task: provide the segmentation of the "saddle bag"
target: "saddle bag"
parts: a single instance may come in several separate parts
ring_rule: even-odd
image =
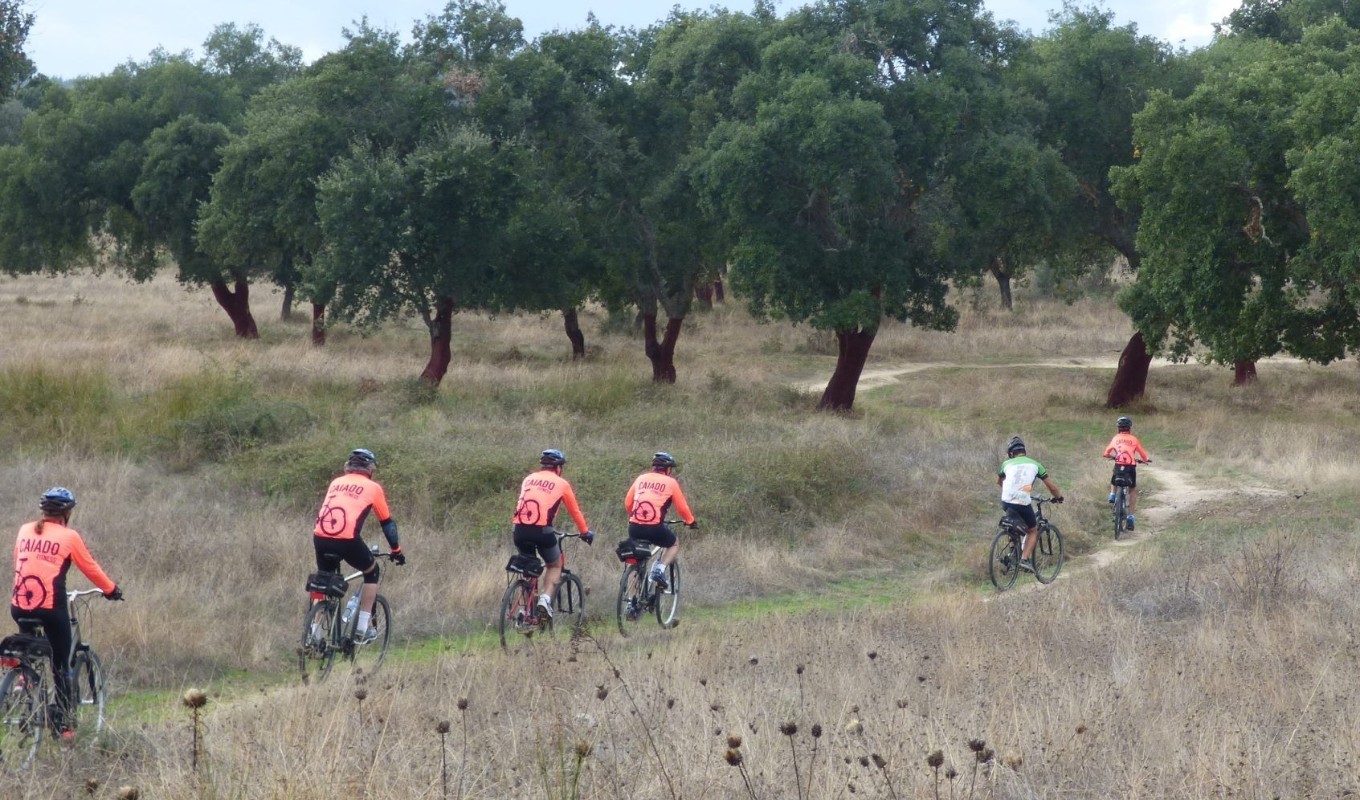
[[[347,590],[347,583],[341,574],[334,572],[316,572],[309,575],[306,586],[307,592],[319,593],[332,598],[339,598],[344,596]]]
[[[50,642],[44,637],[21,633],[7,636],[0,642],[0,657],[15,659],[27,657],[33,659],[50,658],[53,652]]]
[[[626,563],[641,563],[651,556],[651,548],[646,542],[642,542],[629,538],[619,542],[615,549],[616,554],[620,561]]]
[[[542,573],[544,566],[541,560],[535,556],[515,552],[510,558],[506,566],[506,571],[515,573],[530,577],[537,577]]]
[[[1116,465],[1111,481],[1113,486],[1126,487],[1132,486],[1133,482],[1131,473],[1132,467],[1128,465]]]

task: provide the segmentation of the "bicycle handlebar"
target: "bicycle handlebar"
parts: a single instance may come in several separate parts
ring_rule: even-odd
[[[71,590],[67,592],[68,601],[72,601],[83,596],[98,594],[103,595],[102,590],[95,588],[84,590]]]
[[[1151,459],[1135,459],[1134,462],[1136,464],[1151,464]],[[1115,456],[1103,456],[1107,460],[1115,460]]]

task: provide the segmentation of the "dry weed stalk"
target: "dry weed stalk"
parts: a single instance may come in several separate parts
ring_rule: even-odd
[[[202,710],[207,704],[207,695],[199,689],[191,688],[184,693],[181,704],[190,709],[191,719],[191,765],[193,770],[197,771],[201,754],[202,740],[201,728],[202,716]]]
[[[639,725],[643,732],[650,752],[656,761],[658,768],[667,787],[668,793],[672,800],[678,800],[678,795],[670,774],[667,770],[659,747],[649,727],[646,723],[647,715],[637,701],[627,681],[623,679],[622,670],[615,664],[606,648],[595,638],[584,630],[579,630],[579,638],[593,644],[611,670],[614,677],[620,681],[620,685],[638,717]]]

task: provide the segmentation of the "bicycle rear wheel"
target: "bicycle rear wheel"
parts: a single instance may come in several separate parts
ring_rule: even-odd
[[[500,639],[503,648],[509,648],[509,642],[517,633],[529,637],[538,630],[536,612],[533,606],[535,600],[529,580],[519,579],[509,583],[503,595],[498,622]]]
[[[100,732],[104,726],[105,696],[105,676],[99,656],[91,649],[87,648],[76,653],[72,663],[72,699],[74,707],[74,726],[76,730],[94,733]]]
[[[1116,492],[1116,499],[1113,507],[1114,521],[1114,536],[1115,540],[1119,540],[1126,528],[1126,515],[1127,489],[1124,487],[1119,487]]]
[[[1048,584],[1054,581],[1064,565],[1065,553],[1063,537],[1056,525],[1045,522],[1038,527],[1036,544],[1032,556],[1036,579],[1043,584]]]
[[[304,684],[322,681],[329,675],[336,653],[333,644],[337,619],[336,614],[337,604],[331,599],[312,604],[305,615],[301,643],[298,649],[299,669]]]
[[[583,584],[579,577],[565,570],[554,594],[554,612],[555,622],[567,622],[573,630],[580,627],[584,622],[585,607],[584,603],[585,593]]]
[[[1010,530],[1003,527],[995,536],[991,545],[988,566],[989,577],[994,586],[1001,591],[1011,588],[1017,579],[1020,568],[1020,558],[1019,537],[1013,536]]]
[[[0,681],[0,772],[18,772],[28,767],[35,757],[46,727],[46,707],[39,674],[23,666],[10,669]]]
[[[677,562],[673,562],[666,568],[667,588],[656,587],[655,606],[655,613],[658,623],[664,628],[670,628],[678,624],[678,612],[680,600],[680,569]]]
[[[628,636],[637,628],[637,624],[644,612],[644,590],[645,586],[644,565],[633,564],[625,567],[621,577],[616,606],[616,614],[619,631],[624,636]]]
[[[382,595],[377,595],[369,622],[369,631],[376,631],[376,637],[371,639],[364,635],[355,634],[355,640],[349,653],[348,658],[356,675],[371,675],[381,666],[388,648],[391,634],[391,615],[389,603]]]

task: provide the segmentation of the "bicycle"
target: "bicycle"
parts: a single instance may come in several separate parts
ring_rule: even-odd
[[[340,558],[331,556],[336,571],[320,571],[310,575],[306,587],[313,601],[305,614],[301,644],[297,651],[303,684],[324,681],[329,675],[337,656],[350,662],[354,674],[372,674],[381,666],[389,646],[391,631],[391,611],[387,600],[381,593],[376,596],[369,623],[370,629],[378,631],[376,637],[367,637],[358,642],[355,635],[359,616],[357,608],[362,585],[349,595],[350,584],[364,575],[360,570],[347,575],[340,574]],[[392,553],[377,553],[377,546],[369,546],[376,559],[391,559]],[[350,598],[345,604],[340,602],[348,593]]]
[[[992,541],[988,566],[989,578],[998,591],[1005,591],[1013,586],[1022,568],[1021,556],[1028,528],[1025,522],[1015,515],[1008,513],[998,523],[999,529]],[[1055,501],[1051,498],[1036,498],[1034,502],[1036,510],[1036,534],[1038,538],[1033,552],[1032,565],[1036,580],[1042,584],[1053,583],[1061,570],[1065,558],[1064,541],[1060,530],[1044,513],[1044,506]]]
[[[651,565],[665,549],[659,546],[629,538],[621,541],[616,547],[616,554],[623,565],[616,607],[617,625],[622,636],[630,636],[630,626],[634,627],[645,613],[653,613],[662,629],[674,628],[678,623],[677,617],[680,599],[680,569],[677,560],[668,565],[666,572],[666,588],[659,587],[651,576]],[[666,520],[664,524],[676,524],[681,520]]]
[[[13,634],[0,641],[0,669],[5,670],[0,682],[0,771],[20,771],[31,763],[43,739],[42,732],[49,729],[54,738],[61,733],[56,728],[57,721],[51,711],[58,703],[55,684],[50,676],[52,648],[39,626],[34,634]],[[73,731],[93,729],[96,734],[104,727],[106,686],[102,662],[92,647],[81,639],[79,617],[86,612],[92,595],[103,594],[99,588],[67,592],[68,602],[75,604],[70,613],[71,647],[68,657],[71,698],[67,724]],[[20,618],[20,622],[37,624],[37,620]]]
[[[544,568],[543,561],[536,556],[516,552],[506,565],[507,585],[502,597],[498,621],[500,641],[504,649],[509,649],[510,634],[518,633],[528,639],[541,630],[547,630],[550,636],[555,633],[555,620],[560,619],[570,620],[573,630],[583,625],[585,589],[581,579],[566,567],[564,551],[561,576],[553,596],[553,615],[545,618],[540,615],[537,604],[539,586],[538,580]],[[566,538],[579,538],[580,533],[567,533],[554,530],[560,548]]]
[[[1115,488],[1115,497],[1112,507],[1114,519],[1114,540],[1119,540],[1127,528],[1129,478],[1120,470],[1112,478],[1112,484]],[[1138,459],[1135,464],[1146,464],[1150,461]],[[1114,457],[1107,456],[1111,461]]]

